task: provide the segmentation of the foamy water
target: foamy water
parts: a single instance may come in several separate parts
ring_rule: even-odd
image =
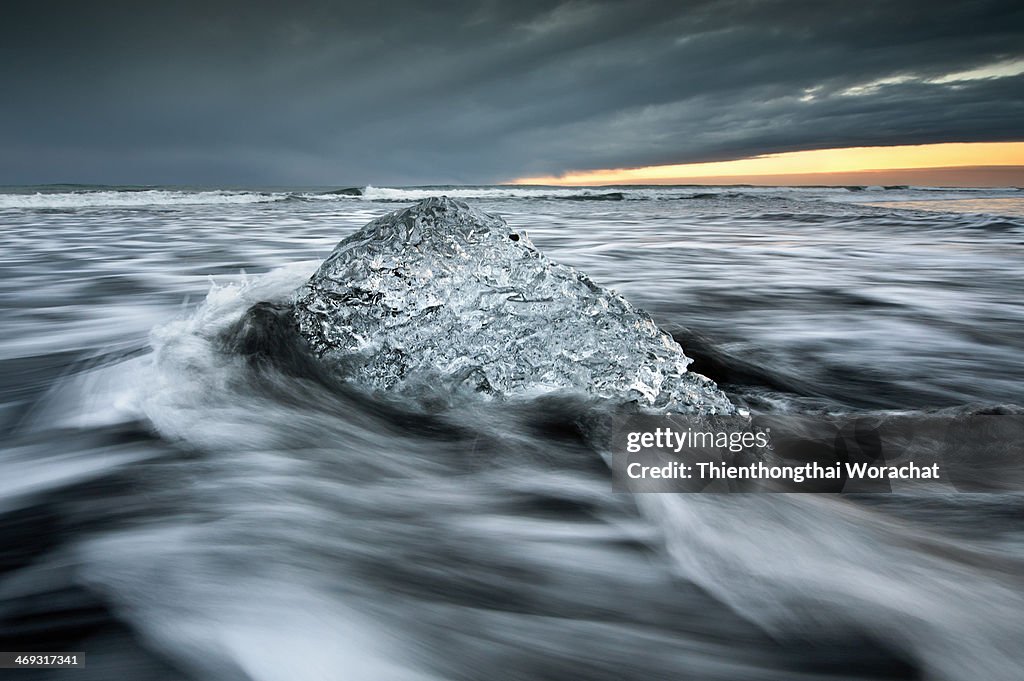
[[[34,191],[0,194],[2,426],[0,517],[5,549],[0,578],[0,649],[87,650],[86,679],[572,679],[1021,679],[1024,630],[1022,499],[1019,495],[835,496],[614,495],[606,465],[569,427],[586,404],[570,399],[509,407],[483,403],[436,414],[274,365],[254,365],[225,349],[224,334],[255,301],[285,301],[342,237],[402,203],[443,192],[503,216],[553,259],[575,266],[652,313],[732,396],[756,410],[867,415],[1024,404],[1023,223],[1011,215],[1016,190],[693,188],[497,188],[367,189],[358,197],[307,191]]]

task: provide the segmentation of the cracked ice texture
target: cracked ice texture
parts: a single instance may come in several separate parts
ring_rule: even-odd
[[[427,199],[411,207],[384,215],[341,242],[319,269],[295,294],[295,313],[300,331],[321,359],[353,382],[373,389],[411,394],[427,386],[444,390],[478,392],[494,396],[523,397],[565,391],[636,403],[644,407],[685,413],[730,414],[737,410],[711,380],[686,370],[690,361],[670,336],[658,328],[649,315],[572,268],[552,262],[539,252],[524,234],[510,229],[502,219],[472,209],[467,204],[443,197]]]

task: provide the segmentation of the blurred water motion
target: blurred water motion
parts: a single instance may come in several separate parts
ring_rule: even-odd
[[[554,190],[512,188],[367,190],[361,198],[312,192],[24,191],[0,193],[0,422],[4,442],[0,458],[0,650],[86,650],[81,679],[368,679],[945,679],[1018,681],[1024,674],[1024,539],[1021,495],[749,496],[613,494],[607,466],[572,432],[573,400],[506,409],[482,403],[468,413],[427,415],[224,353],[219,337],[254,301],[286,299],[340,240],[372,218],[428,193],[464,194],[474,206],[503,216],[554,260],[576,267],[651,312],[708,374],[757,412],[865,415],[971,411],[1024,403],[1023,223],[1006,207],[1011,191],[936,192],[928,190],[694,188]],[[969,200],[971,212],[950,212],[949,201]],[[37,671],[39,678],[64,678],[69,672]]]

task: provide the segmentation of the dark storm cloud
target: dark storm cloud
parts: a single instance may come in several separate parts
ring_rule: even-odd
[[[31,3],[5,9],[0,17],[0,155],[0,182],[264,183],[289,184],[487,182],[574,169],[720,160],[770,152],[840,146],[1024,139],[1024,76],[952,81],[947,75],[1024,57],[1024,5],[1018,2],[708,2],[544,2],[186,3]]]

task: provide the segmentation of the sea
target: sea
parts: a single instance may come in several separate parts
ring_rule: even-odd
[[[341,240],[371,220],[430,196],[448,195],[504,219],[551,259],[574,267],[648,312],[734,401],[757,413],[872,419],[907,413],[939,418],[1024,413],[1024,189],[1007,188],[674,186],[577,188],[505,186],[262,188],[50,186],[0,188],[0,650],[84,652],[84,669],[3,672],[5,678],[233,681],[690,679],[704,681],[951,680],[1020,681],[1024,674],[1024,495],[1016,491],[866,494],[634,494],[614,492],[607,464],[573,433],[571,408],[547,402],[513,408],[494,402],[428,412],[390,397],[332,386],[236,356],[223,336],[254,302],[286,300]],[[1001,443],[1020,462],[1022,442]]]

